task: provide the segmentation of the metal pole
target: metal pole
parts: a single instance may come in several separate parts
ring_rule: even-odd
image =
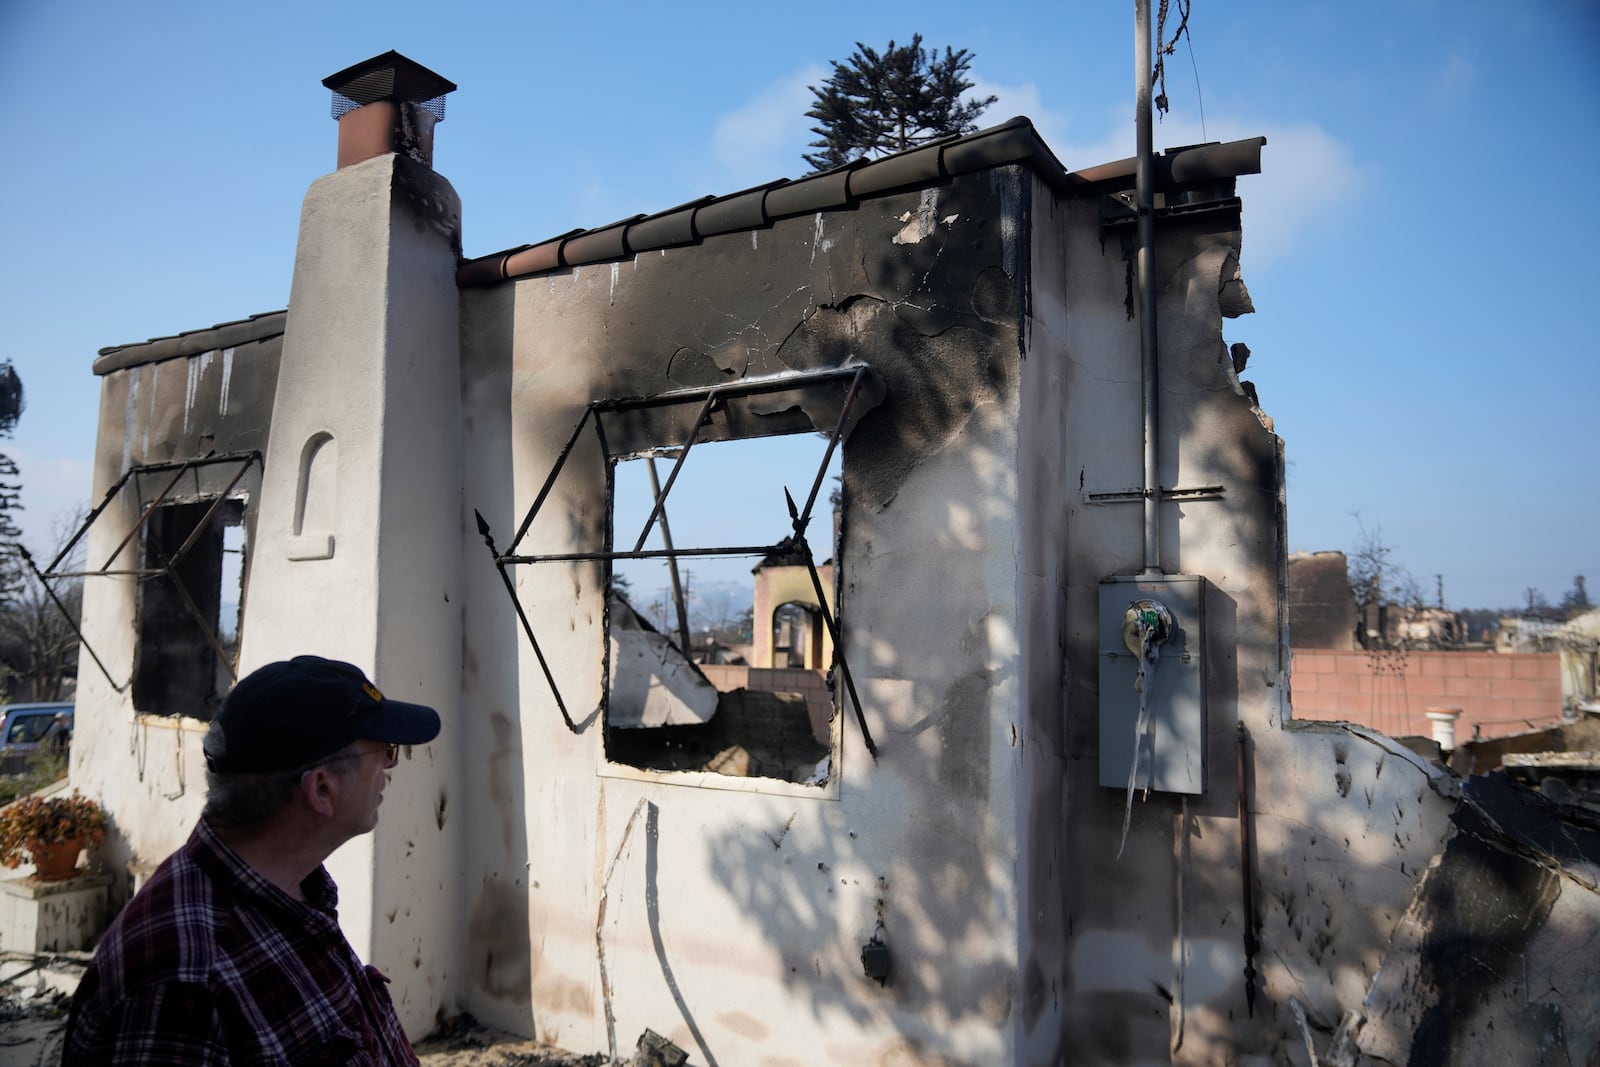
[[[1136,188],[1139,241],[1136,262],[1142,367],[1144,502],[1144,575],[1151,576],[1161,574],[1159,535],[1161,492],[1159,462],[1158,376],[1155,279],[1154,274],[1154,224],[1151,12],[1149,0],[1135,0],[1136,104]]]
[[[494,560],[503,584],[513,604],[516,614],[533,649],[553,698],[564,721],[571,732],[577,734],[579,730],[567,710],[551,669],[532,629],[531,624],[516,592],[514,584],[506,569],[506,562],[499,556],[489,525],[484,517],[475,509],[474,514],[478,532],[483,539]]]
[[[1244,949],[1247,1011],[1252,1019],[1256,993],[1256,976],[1255,960],[1260,949],[1253,897],[1253,876],[1254,860],[1248,791],[1248,778],[1250,739],[1247,726],[1241,721],[1236,723],[1237,741],[1237,762],[1238,820],[1242,891],[1242,920]]]
[[[106,667],[81,631],[80,627],[47,580],[44,573],[40,571],[26,547],[19,543],[16,547],[40,584],[60,612],[62,617],[94,662],[113,689],[119,693],[125,692],[131,682],[120,684],[116,683]]]
[[[674,466],[668,477],[666,486],[657,493],[653,509],[634,547],[635,552],[642,549],[657,517],[664,507],[664,503],[701,431],[718,397],[717,391],[714,387],[706,396],[687,439],[678,455]]]
[[[671,586],[676,610],[680,640],[680,649],[686,657],[692,657],[692,651],[684,591],[681,583],[677,558],[670,554],[667,558]],[[670,553],[674,548],[664,504],[661,500],[662,493],[654,457],[649,457],[646,462],[653,497],[657,500],[663,547]]]

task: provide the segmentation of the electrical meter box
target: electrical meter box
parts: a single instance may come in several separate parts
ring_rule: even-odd
[[[1205,786],[1205,722],[1203,666],[1205,578],[1191,575],[1121,576],[1105,579],[1100,586],[1099,662],[1100,728],[1099,757],[1101,786],[1127,789],[1131,778],[1136,789],[1182,794],[1202,794]]]

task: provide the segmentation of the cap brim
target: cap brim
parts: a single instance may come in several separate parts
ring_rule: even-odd
[[[360,736],[369,740],[395,744],[418,745],[432,741],[440,733],[441,721],[437,712],[431,707],[386,698],[377,713],[362,718]]]

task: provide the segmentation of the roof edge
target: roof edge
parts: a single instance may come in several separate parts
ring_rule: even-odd
[[[460,287],[485,287],[507,280],[561,268],[628,258],[641,252],[696,244],[706,236],[761,228],[783,218],[812,214],[821,210],[852,207],[860,201],[986,169],[1013,164],[1027,164],[1059,196],[1072,193],[1068,172],[1039,136],[1030,118],[1021,115],[1004,123],[968,134],[951,136],[877,160],[862,160],[794,180],[781,179],[718,197],[708,197],[656,214],[638,216],[592,230],[577,230],[539,242],[464,261],[456,273]]]
[[[719,197],[705,197],[656,214],[635,216],[594,229],[577,229],[548,239],[461,262],[456,281],[461,288],[488,287],[510,279],[566,268],[625,259],[643,252],[697,244],[706,236],[762,228],[779,219],[854,206],[864,199],[940,182],[955,176],[1012,164],[1028,165],[1058,198],[1098,195],[1133,186],[1137,174],[1134,156],[1070,173],[1040,137],[1030,118],[1021,115],[1004,123],[965,135],[952,136],[878,160],[862,160],[794,180],[782,179]],[[1260,155],[1267,138],[1254,138],[1171,148],[1155,157],[1154,179],[1157,189],[1229,179],[1261,171]]]
[[[1259,136],[1228,142],[1218,142],[1170,148],[1154,157],[1153,179],[1156,187],[1218,181],[1261,172],[1260,154],[1267,141],[1267,137]],[[1128,158],[1073,172],[1066,179],[1072,195],[1084,195],[1132,185],[1136,178],[1137,157]]]
[[[878,160],[861,160],[795,180],[781,179],[719,197],[707,196],[655,214],[634,216],[593,229],[576,229],[532,245],[525,244],[459,263],[455,278],[460,288],[480,287],[562,268],[625,259],[642,252],[694,245],[708,236],[763,228],[780,219],[854,206],[863,200],[940,182],[953,177],[1012,164],[1029,166],[1058,198],[1097,195],[1129,186],[1135,178],[1136,160],[1132,157],[1070,173],[1040,137],[1030,118],[1019,116],[998,125],[968,134],[949,137]],[[101,376],[133,366],[201,354],[283,335],[287,317],[286,308],[163,338],[100,349],[92,371]],[[1155,157],[1157,188],[1231,178],[1261,172],[1260,155],[1265,136],[1228,142],[1172,148]]]
[[[189,331],[173,336],[153,339],[143,342],[102,348],[93,364],[93,373],[100,376],[133,366],[189,356],[269,339],[285,332],[287,309],[253,315],[246,319],[218,324],[208,328]]]

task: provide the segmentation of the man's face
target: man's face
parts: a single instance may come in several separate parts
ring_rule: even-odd
[[[354,743],[353,749],[342,770],[341,817],[345,820],[349,837],[369,832],[377,825],[378,809],[387,780],[387,771],[395,766],[394,748],[374,741],[362,740]]]

